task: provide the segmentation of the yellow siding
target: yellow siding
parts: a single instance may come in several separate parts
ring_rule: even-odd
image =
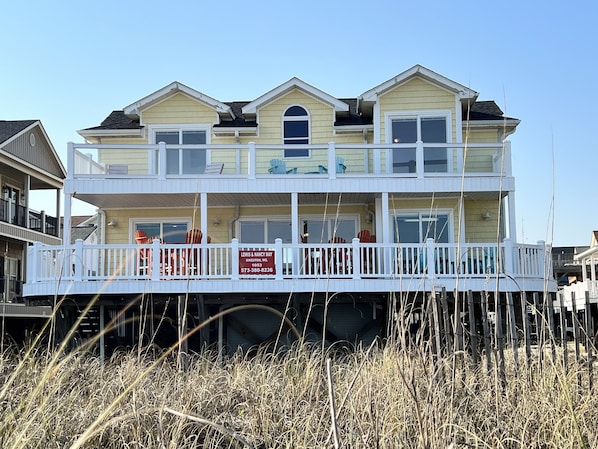
[[[308,111],[310,123],[310,144],[327,144],[335,138],[333,134],[333,125],[335,118],[334,109],[329,105],[322,102],[298,89],[293,89],[285,95],[269,103],[259,110],[258,114],[259,128],[259,136],[255,139],[256,143],[282,144],[283,140],[282,128],[283,116],[284,111],[291,105],[300,105]],[[310,161],[308,162],[303,158],[299,159],[299,165],[289,162],[287,168],[298,167],[298,172],[317,171],[318,164],[327,166],[327,157],[325,151],[312,150]],[[270,166],[269,161],[274,158],[282,158],[282,150],[273,150],[269,152],[261,152],[257,168],[258,172],[266,172]]]
[[[495,147],[486,149],[483,148],[467,149],[465,164],[465,172],[493,172],[493,160],[499,150]],[[497,129],[477,129],[475,130],[469,130],[468,135],[467,142],[474,143],[496,143],[499,141]],[[464,128],[464,134],[466,131]]]
[[[465,201],[463,210],[464,224],[465,243],[473,243],[494,242],[497,238],[497,231],[499,216],[499,206],[498,201],[491,201]],[[401,213],[406,210],[417,210],[433,212],[440,209],[451,209],[453,213],[453,241],[457,242],[459,239],[459,222],[458,217],[459,211],[458,200],[445,199],[437,200],[424,199],[420,200],[411,200],[395,199],[391,198],[389,201],[389,211],[391,215]],[[485,212],[490,213],[490,218],[486,220],[481,215]]]
[[[465,210],[464,217],[465,227],[467,231],[466,236],[466,243],[497,242],[497,234],[499,215],[499,205],[498,201],[465,201]],[[486,220],[481,215],[486,212],[490,214],[490,218]]]
[[[412,211],[412,210],[423,211],[433,214],[441,209],[444,210],[452,209],[452,215],[453,221],[452,225],[453,231],[453,242],[458,240],[459,231],[458,212],[459,214],[458,200],[452,199],[433,199],[407,200],[389,197],[389,213],[392,215],[403,213],[407,210]]]
[[[141,115],[141,122],[147,126],[157,124],[213,124],[218,122],[218,114],[212,107],[197,101],[181,93],[176,94],[161,102],[143,111]]]
[[[456,128],[455,123],[456,114],[455,107],[455,95],[418,78],[414,78],[406,83],[399,86],[381,96],[379,101],[380,107],[380,136],[383,142],[386,138],[386,125],[384,121],[386,112],[408,111],[435,110],[451,110],[453,123],[451,125],[453,132],[453,139],[455,139]]]

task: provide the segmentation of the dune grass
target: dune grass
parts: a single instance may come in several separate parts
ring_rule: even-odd
[[[331,447],[360,448],[569,448],[598,447],[598,394],[578,385],[577,370],[549,366],[515,374],[507,365],[507,384],[503,385],[495,374],[449,358],[434,362],[419,351],[388,345],[349,352],[297,345],[278,355],[259,350],[250,358],[241,354],[222,360],[211,350],[189,356],[187,369],[179,370],[174,352],[156,360],[143,351],[120,352],[102,365],[97,357],[77,351],[53,359],[44,352],[4,351],[0,356],[0,376],[5,387],[0,395],[0,446],[4,448],[198,448],[308,448]],[[18,377],[6,384],[17,369]]]

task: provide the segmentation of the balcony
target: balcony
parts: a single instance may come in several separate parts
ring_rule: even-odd
[[[281,157],[285,150],[308,150],[309,157],[285,159],[287,167],[294,174],[334,178],[338,175],[373,175],[377,177],[402,177],[411,178],[464,176],[511,176],[510,142],[500,143],[427,143],[419,142],[415,144],[342,144],[333,142],[322,145],[266,145],[251,143],[244,145],[166,145],[162,143],[153,145],[99,145],[70,143],[68,153],[69,179],[142,178],[159,179],[194,177],[203,174],[208,160],[224,163],[223,174],[251,179],[274,176],[271,171],[270,160]],[[347,171],[339,174],[337,158],[339,157]]]
[[[84,294],[162,293],[166,294],[203,293],[350,291],[355,292],[427,291],[441,288],[502,291],[543,290],[550,275],[546,263],[547,248],[544,244],[532,245],[515,244],[507,239],[500,244],[436,244],[430,239],[419,245],[362,243],[357,239],[345,244],[283,244],[279,238],[271,245],[244,245],[234,239],[229,244],[162,244],[157,239],[146,245],[84,245],[80,239],[74,245],[52,246],[36,243],[28,248],[27,282],[24,286],[25,296]]]
[[[52,236],[58,237],[59,233],[59,224],[57,218],[47,215],[43,212],[38,212],[21,205],[15,205],[8,201],[0,198],[0,222],[7,223],[35,231]]]

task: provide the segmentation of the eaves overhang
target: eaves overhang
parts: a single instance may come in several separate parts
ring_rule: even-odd
[[[87,140],[94,143],[99,143],[95,140],[105,137],[143,137],[144,133],[144,127],[132,129],[100,129],[102,130],[86,129],[79,130],[76,132]]]
[[[456,94],[461,101],[474,100],[480,95],[475,91],[461,84],[451,80],[435,72],[420,65],[416,65],[405,71],[365,92],[357,98],[360,102],[371,103],[375,103],[381,95],[416,77],[423,79]]]
[[[220,114],[224,114],[229,115],[233,120],[235,117],[231,107],[213,98],[187,86],[179,82],[175,81],[170,84],[147,96],[127,106],[123,110],[124,114],[130,117],[138,118],[142,111],[160,102],[167,97],[178,92],[182,93],[213,108]]]
[[[480,128],[501,129],[505,131],[506,135],[512,134],[521,121],[518,119],[514,119],[507,118],[500,120],[463,120],[463,127],[474,128]]]
[[[233,136],[238,135],[253,136],[257,135],[258,127],[216,127],[215,125],[212,129],[212,133],[217,136]]]
[[[333,127],[334,131],[338,134],[347,133],[354,133],[373,132],[374,128],[373,124],[368,124],[364,125],[336,125]]]
[[[298,78],[294,77],[289,80],[249,103],[242,108],[242,114],[255,115],[258,109],[263,106],[286,94],[288,92],[295,88],[303,91],[319,100],[332,106],[335,112],[349,112],[349,105],[326,93],[306,83]]]

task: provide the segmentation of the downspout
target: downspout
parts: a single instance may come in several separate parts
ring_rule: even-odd
[[[100,244],[106,244],[105,231],[106,215],[104,210],[100,208],[97,211],[97,226],[100,231],[99,234],[100,234],[99,241],[100,239]]]
[[[235,207],[235,215],[229,219],[228,226],[229,238],[229,242],[232,241],[233,237],[233,226],[238,219],[239,219],[240,213],[240,206],[238,205],[236,206]]]

